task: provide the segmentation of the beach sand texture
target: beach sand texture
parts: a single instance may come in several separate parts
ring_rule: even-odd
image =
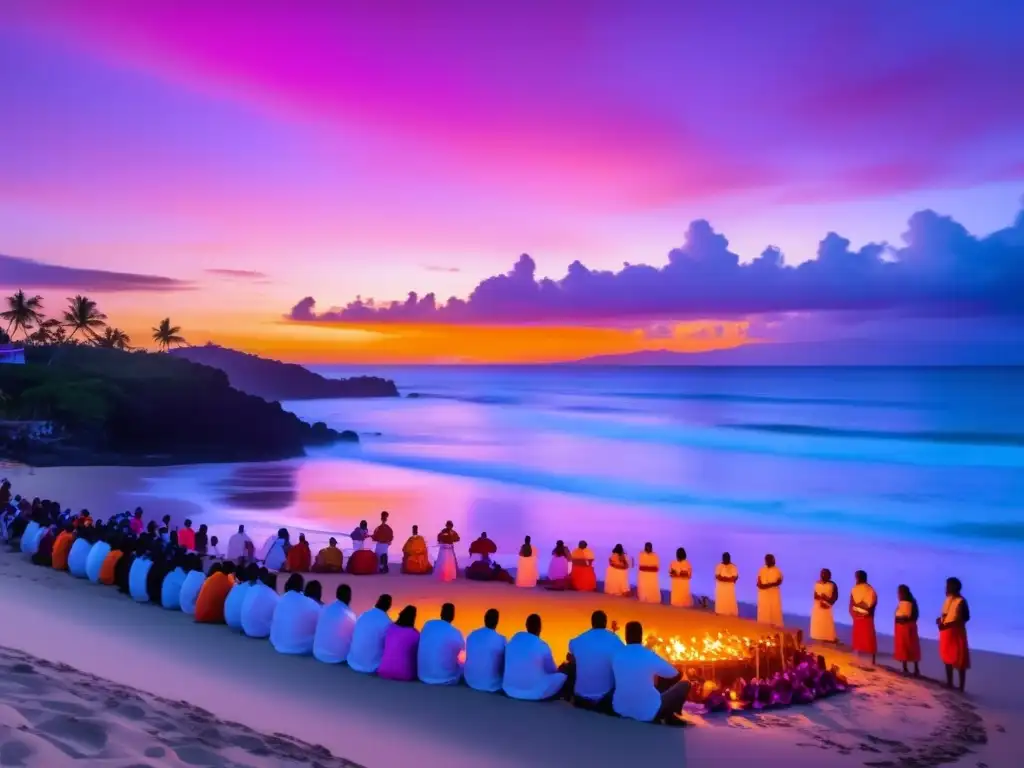
[[[1020,692],[1024,659],[983,652],[975,653],[966,697],[925,681],[912,681],[882,669],[864,670],[844,651],[825,651],[857,687],[853,692],[805,707],[760,714],[690,718],[691,728],[657,727],[583,712],[561,703],[528,704],[470,690],[388,682],[303,658],[277,655],[268,643],[238,636],[223,626],[197,625],[181,613],[134,603],[115,592],[29,563],[16,553],[0,553],[0,670],[0,764],[49,768],[69,764],[124,767],[176,765],[253,766],[324,765],[400,766],[416,761],[449,766],[506,766],[660,764],[679,766],[736,765],[749,761],[790,766],[961,766],[997,768],[1024,765],[1024,746],[1011,735],[1024,727],[1024,704]],[[545,618],[544,634],[559,659],[569,638],[587,626],[590,612],[600,606],[620,622],[635,618],[664,634],[696,635],[723,630],[759,633],[752,622],[592,595],[558,593],[460,581],[444,585],[430,578],[393,575],[347,578],[355,591],[354,610],[366,610],[382,590],[393,594],[396,607],[415,602],[421,624],[447,600],[457,604],[457,623],[464,632],[476,627],[488,606],[502,609],[501,629],[510,636],[534,610]],[[925,673],[939,672],[935,644],[925,643]],[[330,599],[340,576],[322,578]]]

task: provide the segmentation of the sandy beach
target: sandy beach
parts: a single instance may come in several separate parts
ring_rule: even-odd
[[[528,704],[469,690],[387,682],[302,658],[277,655],[268,643],[240,637],[224,627],[196,625],[183,614],[131,602],[115,591],[29,564],[19,554],[0,553],[1,645],[0,764],[52,767],[75,762],[99,766],[175,765],[255,766],[320,765],[391,766],[422,759],[453,766],[564,765],[569,755],[580,764],[617,765],[627,760],[679,765],[734,764],[771,754],[773,763],[795,766],[1019,766],[1024,750],[1009,734],[1024,725],[1024,702],[1019,691],[1024,659],[983,652],[975,653],[966,697],[927,681],[912,681],[884,669],[866,670],[843,651],[825,651],[857,687],[853,692],[806,707],[759,714],[690,718],[690,728],[654,727],[584,712],[560,703]],[[635,618],[664,634],[696,635],[721,630],[758,634],[752,622],[592,595],[566,594],[460,581],[453,584],[394,575],[350,578],[356,611],[366,610],[381,591],[391,592],[397,606],[415,602],[424,622],[447,600],[457,604],[457,623],[465,632],[476,627],[488,606],[502,609],[501,629],[511,636],[529,612],[539,611],[545,619],[544,635],[560,659],[569,638],[586,627],[590,612],[600,606],[619,622]],[[937,649],[926,641],[924,674],[938,673]],[[321,579],[332,598],[337,575]]]

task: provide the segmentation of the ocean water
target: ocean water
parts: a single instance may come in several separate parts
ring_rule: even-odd
[[[830,567],[843,597],[836,615],[841,617],[854,570],[864,567],[880,595],[878,627],[889,632],[897,585],[910,584],[922,607],[921,632],[933,635],[947,575],[959,575],[972,606],[971,638],[977,646],[1024,655],[1024,614],[1012,608],[1024,594],[1024,369],[767,369],[528,367],[394,367],[355,371],[339,367],[316,369],[333,377],[369,372],[394,378],[402,392],[421,395],[390,400],[285,402],[303,418],[361,432],[362,444],[318,450],[305,459],[266,465],[101,471],[39,470],[23,483],[68,486],[103,505],[116,485],[122,505],[137,502],[209,521],[226,534],[240,520],[262,536],[278,525],[292,525],[320,539],[388,509],[400,541],[416,523],[430,539],[447,518],[461,531],[464,545],[484,530],[499,544],[501,561],[511,564],[526,534],[546,553],[558,538],[572,544],[585,538],[602,562],[616,542],[635,555],[650,540],[666,564],[683,545],[695,569],[694,592],[712,594],[714,564],[729,550],[740,570],[739,599],[754,602],[756,571],[768,551],[774,553],[785,576],[783,594],[786,613],[807,616],[819,568]]]

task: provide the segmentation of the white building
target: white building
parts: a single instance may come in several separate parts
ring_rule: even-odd
[[[23,347],[9,344],[0,344],[0,364],[24,364],[25,360]]]

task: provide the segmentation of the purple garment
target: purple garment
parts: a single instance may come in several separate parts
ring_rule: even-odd
[[[420,633],[413,627],[404,627],[393,624],[388,628],[386,633],[382,658],[377,673],[378,677],[386,679],[402,681],[417,681],[417,656]]]

